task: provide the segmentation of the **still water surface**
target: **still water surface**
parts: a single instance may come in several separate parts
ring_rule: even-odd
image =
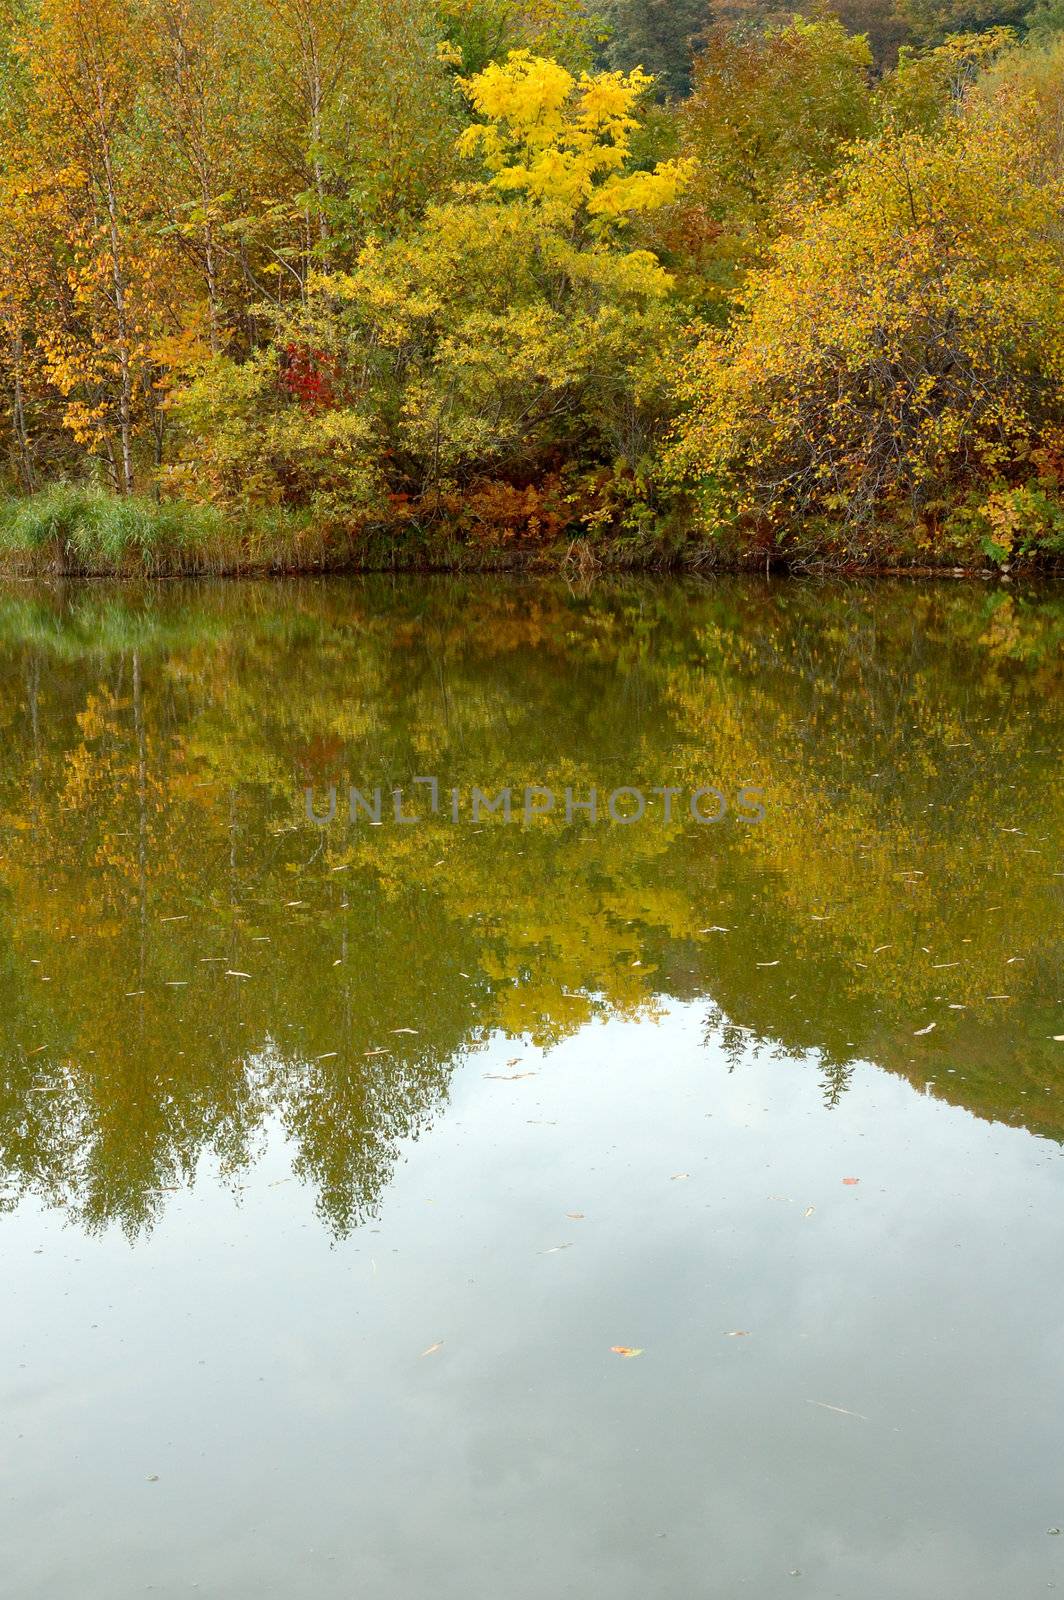
[[[1064,979],[1061,972],[1063,594],[960,586],[639,583],[590,587],[442,580],[0,593],[0,1554],[0,1593],[18,1600],[124,1600],[145,1594],[241,1600],[643,1600],[647,1599],[1001,1600],[1064,1588]],[[604,796],[620,786],[681,789],[668,824],[658,796],[638,823],[519,817],[526,785]],[[684,797],[699,787],[763,789],[764,821],[695,823]],[[348,786],[403,790],[417,824],[344,820]],[[467,815],[472,788],[515,790],[515,817]],[[341,794],[328,829],[307,822],[303,792]],[[460,821],[430,810],[425,774],[460,796]]]

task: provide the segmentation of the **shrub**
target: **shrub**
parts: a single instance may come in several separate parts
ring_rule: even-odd
[[[769,266],[749,279],[739,320],[727,333],[707,332],[683,373],[679,389],[689,411],[672,453],[673,467],[698,489],[710,527],[745,518],[764,525],[824,516],[859,531],[862,546],[876,520],[921,521],[935,507],[962,499],[973,488],[1026,480],[1039,451],[1064,417],[1064,263],[1057,184],[1043,180],[1040,153],[993,116],[959,122],[941,137],[891,133],[859,150],[837,196],[815,206],[795,236],[779,241]]]

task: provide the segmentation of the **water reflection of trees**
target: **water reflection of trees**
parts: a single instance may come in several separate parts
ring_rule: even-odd
[[[8,1028],[0,1064],[0,1156],[6,1205],[34,1192],[93,1227],[116,1219],[133,1235],[209,1160],[236,1186],[272,1126],[282,1129],[329,1225],[342,1232],[374,1212],[403,1141],[427,1127],[445,1099],[453,1066],[495,1030],[551,1046],[596,1016],[650,1013],[665,998],[708,997],[713,1036],[738,1065],[755,1041],[798,1059],[816,1051],[829,1105],[845,1093],[855,1059],[870,1058],[975,1110],[1058,1136],[1058,969],[1051,936],[1060,923],[1059,703],[1063,606],[1059,598],[947,587],[866,589],[744,583],[564,587],[440,581],[17,596],[0,606],[3,858],[0,862],[0,998]],[[439,816],[413,828],[311,830],[301,816],[305,784],[402,785],[428,771],[462,787],[638,785],[762,782],[770,811],[761,827],[634,826],[455,826]]]

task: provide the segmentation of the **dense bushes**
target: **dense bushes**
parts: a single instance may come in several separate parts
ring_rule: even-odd
[[[329,565],[461,545],[476,551],[582,551],[582,559],[695,558],[966,562],[1060,555],[1064,410],[1064,55],[1044,6],[1037,47],[995,25],[901,53],[894,68],[876,73],[867,41],[834,19],[720,23],[701,35],[691,74],[681,69],[688,12],[661,35],[666,83],[633,70],[589,71],[596,48],[623,60],[637,35],[629,6],[611,6],[615,34],[604,46],[580,0],[247,0],[29,0],[0,19],[0,428],[10,490],[46,492],[4,512],[4,558],[72,568]],[[924,19],[929,41],[941,37],[941,5]]]
[[[917,526],[948,555],[952,541],[970,544],[957,500],[986,490],[1000,507],[1002,488],[1035,479],[1051,493],[1064,444],[1064,265],[1059,188],[1042,180],[1038,149],[986,113],[953,125],[949,137],[889,133],[855,155],[832,198],[814,203],[795,232],[782,238],[767,269],[749,276],[739,317],[725,333],[708,333],[687,363],[681,387],[690,407],[673,459],[682,478],[698,484],[711,525],[747,518],[787,532],[811,516],[843,524],[854,549],[866,548],[882,520]],[[1020,526],[1027,500],[1009,501]]]

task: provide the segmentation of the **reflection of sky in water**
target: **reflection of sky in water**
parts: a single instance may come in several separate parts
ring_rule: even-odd
[[[826,1110],[816,1064],[748,1055],[730,1072],[715,1037],[703,1044],[705,1004],[670,1003],[662,1019],[588,1026],[546,1056],[501,1037],[460,1065],[432,1128],[403,1147],[377,1220],[337,1241],[321,1223],[276,1125],[236,1196],[205,1169],[190,1193],[173,1193],[154,1231],[131,1245],[116,1228],[91,1238],[28,1201],[2,1224],[8,1298],[0,1328],[4,1431],[0,1491],[7,1592],[25,1600],[121,1600],[139,1594],[389,1600],[576,1597],[860,1596],[862,1600],[1001,1600],[1064,1585],[1064,1484],[1059,1445],[1064,1165],[1056,1145],[946,1105],[873,1066],[860,1066],[839,1106]],[[646,1347],[637,1361],[610,1355],[613,1344]],[[484,1074],[536,1072],[508,1083]]]

